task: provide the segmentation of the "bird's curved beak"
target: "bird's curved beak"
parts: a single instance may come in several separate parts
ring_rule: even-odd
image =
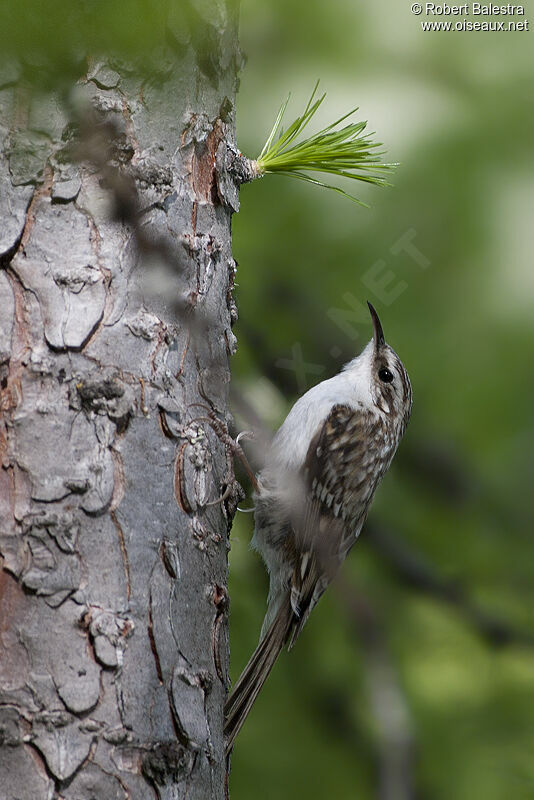
[[[375,349],[377,352],[385,343],[385,339],[381,323],[377,313],[371,303],[367,300],[367,305],[368,305],[373,324]]]

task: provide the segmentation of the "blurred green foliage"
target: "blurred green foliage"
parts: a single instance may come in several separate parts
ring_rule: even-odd
[[[114,52],[133,55],[145,52],[161,44],[160,36],[162,27],[170,9],[177,4],[170,0],[83,0],[19,0],[2,4],[1,14],[0,43],[3,55],[28,55],[30,59],[45,58],[50,62],[67,63],[70,58],[77,59],[81,48],[93,51]]]
[[[236,15],[237,0],[122,0],[6,0],[0,4],[0,69],[14,56],[22,67],[22,73],[28,84],[45,89],[67,88],[86,71],[88,58],[93,60],[103,57],[111,61],[115,58],[127,61],[137,71],[154,77],[167,65],[173,66],[186,51],[189,42],[193,41],[198,61],[211,59],[209,50],[218,48],[220,33],[225,29],[231,29],[227,22]]]
[[[370,211],[314,187],[271,175],[241,190],[242,207],[234,222],[234,252],[238,261],[239,351],[232,364],[236,384],[274,430],[301,391],[335,372],[371,338],[371,322],[352,323],[353,337],[335,323],[330,312],[369,299],[377,305],[388,340],[404,359],[414,386],[414,414],[397,458],[376,497],[371,520],[426,560],[442,578],[460,585],[471,602],[512,627],[534,632],[534,533],[531,496],[534,477],[533,373],[534,289],[532,209],[534,205],[532,33],[425,33],[407,3],[335,0],[327,4],[306,4],[300,0],[241,0],[241,46],[248,57],[239,93],[238,138],[242,151],[255,158],[288,91],[294,97],[286,114],[298,111],[318,76],[327,93],[322,124],[355,105],[385,146],[387,159],[401,162],[388,189],[362,186],[360,196],[372,206]],[[240,736],[234,752],[231,786],[233,800],[336,797],[340,800],[413,797],[437,800],[498,800],[534,797],[534,649],[514,643],[499,648],[482,637],[463,610],[401,580],[378,550],[370,547],[364,532],[344,566],[345,578],[373,609],[375,632],[405,708],[404,724],[414,750],[408,767],[415,789],[388,795],[381,786],[382,759],[372,684],[377,672],[365,636],[355,632],[345,603],[332,588],[318,605],[294,651],[281,657]],[[235,680],[257,642],[268,582],[258,557],[248,550],[253,515],[239,515],[233,529],[230,562],[232,673]],[[282,360],[290,361],[296,344],[314,369],[299,377]],[[391,303],[372,284],[388,270],[393,274],[385,295],[403,282],[400,296]],[[406,234],[424,258],[416,257],[396,243]],[[388,705],[388,681],[382,684],[383,701]]]

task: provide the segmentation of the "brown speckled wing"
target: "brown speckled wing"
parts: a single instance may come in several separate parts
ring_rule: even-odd
[[[307,497],[303,507],[293,525],[296,556],[291,589],[291,604],[299,619],[290,638],[290,646],[302,628],[310,612],[334,575],[354,541],[363,523],[379,478],[376,474],[380,469],[377,459],[377,452],[373,444],[379,430],[377,418],[369,412],[354,409],[344,405],[335,405],[312,439],[303,468],[303,474]]]

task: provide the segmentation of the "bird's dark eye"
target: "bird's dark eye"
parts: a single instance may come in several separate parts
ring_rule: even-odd
[[[378,376],[381,381],[385,383],[391,383],[394,377],[391,371],[384,367],[378,371]]]

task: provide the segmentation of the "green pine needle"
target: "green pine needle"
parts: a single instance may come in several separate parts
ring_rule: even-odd
[[[319,84],[318,80],[304,111],[285,131],[279,129],[289,101],[289,96],[281,108],[268,138],[256,163],[258,174],[273,173],[282,174],[330,189],[362,205],[367,205],[339,187],[312,177],[311,172],[331,174],[378,185],[390,185],[382,173],[390,173],[398,164],[380,162],[381,151],[375,150],[382,144],[373,142],[370,135],[363,135],[367,122],[351,122],[336,131],[337,126],[358,110],[354,109],[318,132],[297,143],[296,139],[302,133],[325,99],[326,93],[314,100]]]

